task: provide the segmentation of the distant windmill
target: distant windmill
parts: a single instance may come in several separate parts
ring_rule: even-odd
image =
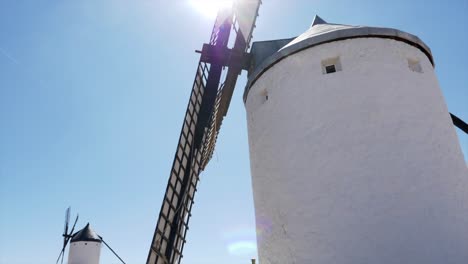
[[[239,0],[234,2],[232,9],[219,11],[209,43],[203,45],[176,152],[146,264],[177,264],[181,262],[193,203],[199,177],[211,158],[222,122],[227,113],[238,75],[244,70],[249,70],[249,79],[244,96],[249,124],[249,137],[255,206],[258,228],[262,230],[262,218],[266,218],[271,230],[263,230],[270,235],[259,240],[260,263],[334,263],[333,258],[341,254],[352,262],[366,263],[365,259],[359,259],[364,246],[385,264],[385,248],[380,250],[378,243],[387,243],[386,238],[364,241],[373,234],[339,222],[331,207],[346,202],[362,211],[362,222],[379,225],[373,211],[367,210],[365,203],[374,206],[372,198],[378,200],[387,186],[391,194],[397,196],[399,189],[411,184],[425,184],[417,175],[419,167],[428,172],[430,166],[439,173],[438,166],[458,165],[453,171],[457,178],[466,169],[459,166],[462,159],[456,149],[453,129],[445,127],[449,120],[467,134],[468,128],[466,123],[444,110],[433,73],[433,59],[429,48],[416,36],[394,29],[329,24],[317,16],[308,31],[296,38],[259,42],[248,52],[261,0]],[[420,142],[414,153],[408,147],[412,142],[393,144],[384,141],[415,139],[414,131],[427,131],[426,124],[417,118],[432,121],[432,116],[441,122],[432,136],[446,144],[447,157],[438,164],[425,164],[423,150],[434,151],[438,143]],[[426,115],[403,103],[406,93],[420,87],[422,83],[430,85],[431,103],[438,107],[433,116]],[[394,156],[392,161],[399,165],[407,163],[418,168],[399,168],[405,175],[395,175],[397,179],[406,176],[414,182],[395,182],[387,172],[398,171],[392,163],[383,163],[387,152]],[[427,257],[417,255],[428,248],[424,246],[416,247],[415,252],[401,258],[403,262]],[[337,185],[356,189],[355,195],[334,193],[333,179]],[[359,210],[354,212],[342,212],[344,218],[358,225]],[[401,216],[390,213],[388,217],[405,224],[415,220],[409,216]],[[384,68],[398,85],[386,87],[390,82],[386,80],[379,82],[378,77],[385,73]],[[378,87],[393,92],[392,105],[385,105],[385,96]],[[353,177],[372,173],[385,175],[381,179]],[[366,139],[361,132],[353,142],[353,134],[362,130],[373,136]],[[361,122],[365,114],[378,125],[374,130],[371,122]],[[388,243],[397,251],[400,242],[395,238]],[[371,95],[369,99],[355,103],[352,98],[365,98],[367,91]],[[413,92],[408,98],[425,106]],[[406,152],[399,155],[395,154],[394,147],[401,147]],[[355,161],[336,171],[346,159]],[[388,182],[392,184],[368,184],[368,180]],[[453,199],[445,197],[432,199],[440,203]],[[382,112],[367,112],[364,107],[375,108]],[[343,77],[342,73],[352,70],[356,74]],[[468,221],[467,213],[455,214]],[[427,202],[423,201],[413,206],[427,206]],[[404,210],[406,201],[402,201],[399,209]],[[344,231],[356,241],[346,239]],[[338,250],[334,244],[346,243]],[[351,114],[357,121],[345,119]],[[460,259],[461,252],[457,250],[455,258]],[[387,121],[378,115],[394,118]],[[340,138],[346,145],[337,145]],[[403,111],[407,109],[414,109],[416,113]],[[347,97],[340,96],[345,88]],[[381,167],[376,168],[376,162],[382,162]],[[468,243],[467,238],[456,240]],[[351,87],[356,94],[349,95]],[[320,200],[322,196],[334,198]],[[429,257],[439,255],[433,251]],[[367,154],[366,146],[373,151]],[[311,192],[312,185],[318,192]],[[456,162],[445,162],[453,158]],[[326,112],[338,109],[336,113]]]
[[[99,264],[101,249],[101,242],[123,263],[126,264],[109,245],[93,230],[91,228],[89,222],[82,230],[73,233],[76,224],[78,220],[79,216],[77,215],[73,226],[69,232],[68,232],[70,216],[70,207],[67,207],[65,215],[65,225],[63,234],[64,240],[63,247],[56,262],[58,264],[58,262],[63,263],[66,248],[70,241],[69,255],[68,258],[68,264]]]

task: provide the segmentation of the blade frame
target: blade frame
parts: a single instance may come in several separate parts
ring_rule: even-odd
[[[70,215],[70,207],[68,207],[66,211],[66,217],[65,215],[66,223],[65,227],[66,225],[65,231],[62,236],[64,237],[64,241],[62,249],[56,261],[56,264],[58,263],[61,258],[61,263],[63,263],[64,256],[66,248],[66,247],[68,244],[68,243],[72,237],[76,224],[79,218],[79,217],[78,213],[77,215],[71,230],[70,233],[66,233],[68,232],[68,227]]]
[[[232,13],[219,15],[212,32],[209,45],[213,52],[211,61],[204,61],[203,56],[207,54],[202,52],[189,101],[170,175],[147,260],[148,264],[180,263],[188,229],[195,194],[200,172],[205,168],[213,153],[216,140],[222,120],[226,113],[238,75],[245,66],[246,51],[249,47],[252,32],[261,1],[257,0],[257,4],[254,18],[246,40],[238,31],[234,30],[237,34],[231,54],[226,54],[230,34],[235,25]],[[221,76],[227,65],[229,68],[226,74],[225,80],[220,86]],[[202,93],[201,102],[197,93]],[[190,151],[186,152],[189,144]],[[184,156],[187,160],[184,165]],[[217,112],[221,109],[221,115]]]

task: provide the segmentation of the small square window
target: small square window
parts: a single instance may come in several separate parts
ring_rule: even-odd
[[[414,72],[423,73],[423,71],[419,60],[415,59],[408,59],[408,66],[410,70]]]
[[[322,73],[324,74],[328,74],[337,72],[342,70],[340,59],[339,57],[332,57],[334,58],[330,58],[322,60],[321,64],[322,66]]]
[[[263,89],[260,93],[260,94],[262,98],[262,103],[266,102],[267,100],[268,102],[269,97],[267,89]]]
[[[328,66],[327,67],[326,65],[325,70],[327,74],[336,72],[336,70],[335,65],[330,65]]]

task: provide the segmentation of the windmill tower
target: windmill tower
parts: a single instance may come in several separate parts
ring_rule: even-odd
[[[100,255],[101,249],[101,239],[90,226],[88,222],[87,224],[83,229],[79,231],[71,238],[69,250],[68,264],[99,264]]]
[[[56,264],[63,263],[63,260],[67,246],[70,242],[69,249],[68,264],[99,264],[100,255],[101,249],[101,242],[105,243],[100,236],[96,234],[94,230],[92,230],[89,223],[82,229],[74,233],[74,230],[79,218],[79,215],[76,216],[74,223],[70,231],[69,230],[70,214],[71,208],[67,207],[65,214],[65,220],[63,236],[63,246],[57,259]]]
[[[261,264],[286,263],[435,263],[468,263],[468,172],[454,128],[435,75],[433,58],[430,49],[416,36],[395,29],[331,24],[316,16],[310,29],[297,38],[253,43],[252,49],[253,63],[244,97],[247,114],[252,178],[257,223],[259,256]]]

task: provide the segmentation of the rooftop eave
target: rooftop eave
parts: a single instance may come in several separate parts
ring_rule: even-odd
[[[355,38],[387,38],[405,42],[421,50],[429,59],[433,66],[435,66],[430,48],[420,39],[416,36],[396,29],[389,28],[367,27],[353,27],[349,28],[339,29],[310,37],[291,45],[286,46],[263,61],[249,76],[243,96],[244,104],[246,101],[250,88],[263,73],[275,64],[287,57],[308,48],[318,45],[331,42]]]

